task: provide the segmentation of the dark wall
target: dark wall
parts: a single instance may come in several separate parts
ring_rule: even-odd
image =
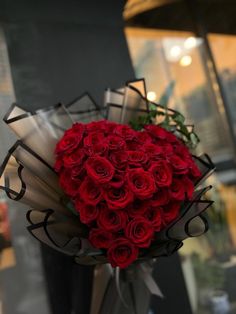
[[[0,0],[0,20],[3,24],[7,40],[9,52],[14,85],[17,101],[23,106],[30,108],[50,105],[59,102],[66,103],[85,91],[89,90],[96,100],[101,102],[104,89],[109,86],[120,87],[125,81],[134,77],[133,71],[129,57],[123,30],[122,11],[124,1],[90,1],[75,1],[71,0],[67,1],[37,1],[26,1]]]

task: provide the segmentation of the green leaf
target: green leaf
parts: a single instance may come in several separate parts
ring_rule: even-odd
[[[196,146],[200,141],[198,136],[197,136],[194,132],[190,134],[190,139],[192,143],[194,146],[195,148]]]
[[[176,111],[171,111],[166,107],[172,94],[175,85],[175,81],[171,81],[164,93],[161,97],[160,101],[160,105],[155,105],[149,102],[149,112],[145,115],[140,116],[133,120],[129,122],[130,126],[135,130],[139,131],[143,129],[145,125],[151,124],[157,122],[153,119],[158,116],[163,116],[164,120],[159,125],[169,131],[175,133],[173,132],[179,133],[178,136],[186,145],[194,149],[200,141],[197,135],[184,124],[185,118],[180,112]]]
[[[157,108],[154,104],[150,103],[149,104],[149,110],[152,111],[156,111],[157,109]]]
[[[181,113],[177,112],[175,112],[172,116],[172,118],[175,122],[183,124],[185,120],[185,118]]]

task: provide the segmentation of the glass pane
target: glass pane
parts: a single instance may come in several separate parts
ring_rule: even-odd
[[[226,98],[229,108],[234,129],[234,133],[236,136],[236,90],[235,92],[236,86],[236,62],[235,58],[236,50],[236,36],[225,35],[213,34],[209,34],[208,37],[209,42],[214,55],[214,57],[220,78],[226,93]]]
[[[197,152],[203,151],[209,153],[217,165],[233,159],[233,148],[229,125],[226,117],[224,105],[222,101],[218,86],[215,82],[210,69],[210,65],[206,63],[206,52],[202,38],[195,38],[192,33],[134,28],[126,28],[126,34],[131,56],[137,77],[145,77],[148,91],[148,98],[153,101],[162,103],[180,111],[185,115],[187,122],[195,124],[196,131],[201,141]],[[183,270],[193,313],[197,314],[224,313],[236,313],[236,291],[235,287],[236,275],[236,199],[235,195],[236,189],[236,172],[233,167],[226,171],[219,171],[212,177],[208,179],[210,184],[214,185],[214,189],[207,197],[215,200],[214,206],[209,209],[207,214],[210,222],[210,231],[203,236],[186,240],[184,246],[180,250]],[[236,40],[222,41],[219,37],[211,35],[210,38],[220,75],[223,80],[226,94],[230,101],[232,113],[235,120],[234,82],[236,64],[235,57]]]
[[[206,151],[213,156],[213,160],[216,162],[232,158],[233,151],[231,146],[230,137],[225,115],[222,109],[221,99],[215,93],[213,87],[208,84],[210,74],[207,69],[207,65],[203,62],[204,50],[202,39],[193,37],[192,33],[137,29],[127,28],[126,32],[130,51],[137,77],[145,77],[147,81],[147,87],[150,99],[159,102],[170,82],[174,82],[175,85],[172,96],[168,105],[184,113],[189,123],[193,122],[196,126],[196,130],[202,140],[202,150]]]

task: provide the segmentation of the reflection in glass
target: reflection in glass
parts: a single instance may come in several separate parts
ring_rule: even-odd
[[[230,136],[228,123],[225,114],[224,105],[220,96],[218,85],[214,81],[210,70],[211,64],[206,64],[204,43],[201,38],[196,38],[192,33],[134,28],[126,28],[126,34],[129,48],[137,77],[146,77],[147,89],[151,96],[155,95],[155,101],[165,104],[184,113],[188,122],[193,123],[201,141],[197,151],[208,151],[216,165],[226,163],[233,159],[233,147]],[[203,236],[186,241],[180,252],[184,274],[193,313],[198,314],[236,313],[236,291],[235,286],[236,276],[236,174],[234,167],[226,171],[220,171],[210,178],[208,183],[214,185],[215,189],[208,192],[207,198],[216,200],[213,206],[207,212],[210,223],[210,231]],[[236,132],[236,63],[235,59],[236,43],[236,37],[210,35],[209,38],[227,99],[230,105],[231,118]],[[168,94],[167,98],[163,98],[162,94]]]

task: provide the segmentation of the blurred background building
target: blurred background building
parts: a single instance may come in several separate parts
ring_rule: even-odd
[[[184,247],[172,258],[158,261],[155,270],[155,276],[166,297],[165,301],[152,297],[149,314],[171,314],[176,312],[183,314],[217,314],[236,313],[236,102],[236,2],[225,0],[143,0],[113,1],[103,0],[33,1],[0,0],[0,115],[1,119],[12,102],[16,101],[29,110],[54,104],[60,101],[66,103],[88,89],[97,102],[102,104],[103,90],[108,86],[119,87],[127,80],[137,77],[146,79],[149,100],[158,102],[167,101],[169,106],[184,113],[188,122],[194,124],[201,140],[197,153],[205,151],[212,156],[217,168],[216,174],[208,181],[215,186],[209,197],[215,200],[215,205],[207,212],[210,219],[210,230],[205,236],[185,241]],[[28,235],[25,229],[25,208],[17,204],[9,203],[0,194],[0,314],[50,314],[88,314],[93,269],[76,266],[66,258],[40,247],[38,243]],[[0,121],[0,157],[2,161],[7,150],[14,141],[14,137]]]
[[[192,313],[236,313],[236,286],[234,282],[236,278],[236,200],[235,196],[236,182],[235,154],[236,148],[236,23],[234,18],[236,11],[236,1],[207,1],[191,0],[187,1],[159,0],[146,1],[130,0],[126,4],[124,15],[126,26],[125,30],[132,62],[137,76],[146,78],[150,100],[162,101],[162,96],[167,90],[169,95],[169,106],[184,113],[188,121],[196,125],[196,130],[202,140],[197,152],[206,151],[212,156],[217,168],[216,174],[209,180],[215,187],[212,193],[215,203],[208,213],[210,220],[210,230],[205,236],[187,241],[180,251],[181,261],[191,307]]]

